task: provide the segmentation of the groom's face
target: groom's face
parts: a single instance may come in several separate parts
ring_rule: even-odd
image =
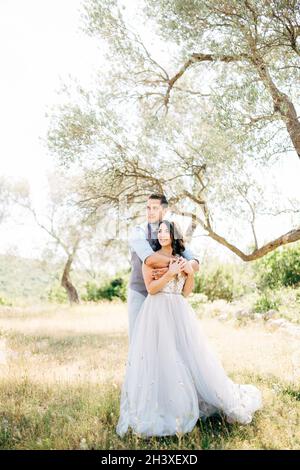
[[[168,211],[161,204],[160,200],[158,199],[148,199],[147,202],[147,210],[146,208],[147,214],[147,221],[150,223],[154,223],[158,222],[164,218],[164,214]]]

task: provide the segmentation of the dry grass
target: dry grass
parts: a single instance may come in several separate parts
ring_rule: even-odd
[[[104,302],[98,305],[80,306],[71,309],[65,306],[40,306],[16,309],[3,308],[0,312],[0,373],[1,377],[0,444],[1,449],[74,449],[78,448],[113,449],[131,448],[174,449],[300,449],[300,432],[299,345],[294,338],[280,331],[269,332],[263,325],[249,324],[239,328],[229,322],[221,322],[214,318],[201,320],[201,324],[229,375],[238,383],[255,383],[263,392],[264,408],[256,414],[252,424],[245,426],[226,424],[221,416],[209,419],[205,424],[198,422],[193,431],[183,436],[151,439],[147,441],[129,433],[122,440],[115,432],[119,411],[120,388],[124,377],[128,345],[126,304]]]

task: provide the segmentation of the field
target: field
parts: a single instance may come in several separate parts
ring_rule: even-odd
[[[0,441],[0,449],[267,449],[300,449],[300,396],[299,381],[300,351],[299,340],[280,330],[272,331],[263,324],[252,322],[239,326],[229,321],[220,321],[215,318],[199,319],[214,348],[218,353],[227,372],[234,381],[241,383],[253,383],[262,390],[264,406],[256,415],[252,423],[246,426],[226,424],[222,416],[209,419],[205,424],[198,421],[193,431],[185,435],[145,440],[130,433],[122,439],[115,432],[119,411],[120,388],[123,380],[128,349],[126,304],[118,302],[104,302],[97,305],[82,305],[74,307],[41,304],[30,307],[0,307],[0,374],[1,378]]]

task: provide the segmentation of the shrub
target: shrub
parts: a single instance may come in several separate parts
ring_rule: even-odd
[[[208,300],[212,301],[216,299],[223,299],[229,301],[233,301],[233,293],[234,287],[233,278],[231,274],[221,267],[217,267],[213,272],[207,273],[195,274],[195,282],[194,293],[202,293],[207,296]]]
[[[300,285],[300,246],[295,247],[284,247],[280,250],[276,250],[257,261],[254,265],[257,277],[257,287],[261,290],[268,288],[273,288],[285,286],[296,286]]]
[[[55,285],[49,289],[47,293],[47,298],[49,302],[58,303],[66,303],[68,300],[67,294],[65,290],[62,286],[58,285]]]
[[[271,309],[278,310],[280,302],[278,297],[276,297],[270,292],[265,291],[258,299],[257,299],[252,309],[256,312],[266,312]]]
[[[3,297],[0,296],[0,305],[7,306],[12,306],[12,303]]]
[[[122,277],[118,277],[107,282],[102,286],[98,287],[94,282],[86,282],[85,286],[87,293],[83,297],[84,300],[90,301],[94,301],[96,302],[102,299],[112,300],[115,298],[119,298],[123,301],[126,301],[127,296],[126,295],[126,284]]]
[[[202,293],[191,293],[188,298],[188,300],[192,308],[196,311],[198,315],[201,314],[202,316],[203,308],[203,304],[207,303],[208,300],[206,295]]]

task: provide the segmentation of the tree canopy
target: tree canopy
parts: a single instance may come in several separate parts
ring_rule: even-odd
[[[269,190],[263,178],[279,159],[290,159],[300,155],[300,126],[297,110],[299,103],[299,55],[300,15],[298,1],[254,1],[152,1],[136,2],[135,27],[131,23],[131,13],[117,0],[88,0],[83,3],[82,26],[87,33],[106,45],[106,61],[92,90],[85,90],[77,83],[77,99],[68,96],[65,104],[51,114],[48,141],[51,151],[57,156],[59,163],[68,167],[76,165],[82,169],[81,207],[93,212],[104,205],[118,209],[121,199],[125,198],[131,209],[131,218],[138,214],[141,203],[150,192],[159,191],[167,195],[172,211],[191,216],[190,235],[199,226],[210,237],[246,261],[256,259],[281,245],[299,240],[300,228],[296,225],[272,240],[257,234],[257,218],[267,212],[299,215],[299,200],[284,200],[277,194],[271,202],[266,194]],[[150,48],[139,24],[151,29],[154,38],[162,40],[169,55],[163,65]],[[237,233],[220,233],[221,220],[225,217],[232,221]],[[240,246],[239,241],[245,229],[250,231],[252,242],[250,247]]]

